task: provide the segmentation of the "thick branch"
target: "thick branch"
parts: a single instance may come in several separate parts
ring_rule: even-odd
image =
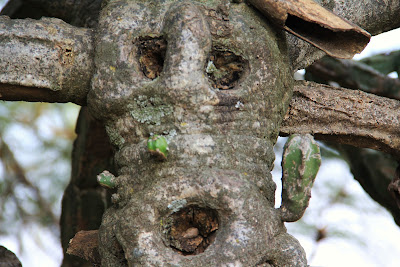
[[[38,21],[29,19],[23,20],[12,20],[7,17],[0,17],[0,59],[0,100],[9,100],[39,101],[50,102],[72,102],[82,105],[86,104],[86,96],[89,89],[93,66],[93,48],[92,43],[93,31],[87,29],[74,27],[58,19],[43,19]]]
[[[332,87],[309,82],[299,82],[295,87],[294,95],[291,101],[289,110],[285,117],[280,134],[285,135],[296,133],[309,133],[314,135],[318,139],[356,146],[370,148],[392,154],[396,157],[400,157],[400,102],[396,100],[386,98],[354,90]]]
[[[382,1],[370,0],[357,1],[351,0],[317,0],[317,2],[326,8],[333,11],[334,13],[351,21],[367,31],[372,35],[376,35],[386,31],[400,27],[400,1],[396,0],[386,0]],[[292,35],[288,35],[289,52],[294,70],[304,68],[308,66],[325,55],[322,51],[314,47]]]

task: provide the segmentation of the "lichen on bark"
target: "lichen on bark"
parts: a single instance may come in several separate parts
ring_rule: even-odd
[[[270,26],[251,8],[243,3],[234,4],[229,1],[109,1],[99,17],[99,28],[97,34],[96,67],[88,100],[88,105],[93,115],[104,121],[112,141],[117,148],[115,160],[117,166],[118,192],[114,197],[115,205],[105,213],[100,231],[100,250],[104,266],[114,266],[126,260],[128,264],[148,266],[219,266],[223,264],[252,265],[267,263],[278,265],[282,258],[296,266],[306,266],[304,250],[285,231],[280,212],[274,208],[275,185],[270,174],[274,157],[273,149],[282,119],[292,94],[293,82],[287,56],[284,35]],[[167,160],[159,160],[147,151],[147,140],[152,134],[165,136],[169,147]],[[217,60],[219,54],[232,55],[232,60],[217,65],[227,78],[219,82],[207,73],[207,66],[210,60]],[[149,58],[146,42],[159,44],[156,58]],[[276,251],[271,245],[273,240],[291,248]],[[200,212],[202,220],[188,217],[185,212]],[[283,256],[288,250],[297,252]],[[178,209],[174,203],[180,203]]]

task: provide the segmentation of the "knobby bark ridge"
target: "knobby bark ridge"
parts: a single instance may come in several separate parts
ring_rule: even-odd
[[[98,242],[102,266],[142,265],[147,266],[198,266],[227,264],[253,266],[307,266],[305,254],[298,241],[286,233],[284,225],[285,217],[274,206],[275,185],[270,174],[274,158],[273,147],[279,133],[310,133],[306,128],[312,125],[312,133],[318,136],[336,136],[336,141],[364,146],[359,140],[369,140],[373,148],[398,155],[398,116],[384,116],[399,107],[398,101],[311,84],[296,85],[293,99],[293,69],[308,65],[323,54],[302,45],[295,47],[298,42],[285,34],[243,1],[212,0],[206,1],[120,1],[109,1],[75,1],[80,8],[91,6],[100,13],[90,11],[88,22],[77,8],[66,1],[44,7],[47,12],[53,13],[78,26],[90,26],[96,29],[74,27],[55,19],[29,20],[12,20],[2,17],[1,46],[11,53],[0,57],[0,68],[10,75],[0,75],[0,99],[14,100],[87,103],[89,114],[82,110],[80,134],[74,152],[80,158],[76,163],[90,162],[95,167],[86,175],[91,176],[102,165],[114,174],[116,187],[112,198],[113,204],[103,215]],[[102,122],[115,152],[115,168],[107,161],[97,161],[100,154],[109,159],[110,150],[107,144],[92,160],[78,145],[83,144],[91,151],[104,137],[101,125],[86,127],[91,115]],[[85,208],[82,201],[88,197],[105,208],[104,198],[97,189],[74,180],[64,199],[66,204],[78,187],[82,194],[77,202],[81,208],[72,212],[80,215]],[[147,138],[158,134],[167,140],[169,149],[167,159],[156,157],[147,150]],[[383,1],[388,16],[396,22],[399,5],[396,1]],[[322,1],[324,5],[342,15],[348,12],[340,8],[342,1]],[[79,254],[93,261],[99,261],[94,250]],[[384,24],[381,28],[366,22],[375,34],[390,27]],[[370,0],[362,3],[348,3],[348,8],[370,6]],[[92,127],[99,127],[99,137],[87,138]],[[86,176],[78,164],[73,170],[77,176]],[[328,123],[318,116],[318,112],[332,116]],[[65,221],[76,221],[64,210]],[[42,4],[48,1],[35,0],[28,3]],[[80,225],[76,230],[89,230],[87,226]],[[71,233],[63,235],[64,249],[67,238]],[[90,239],[95,248],[96,243],[91,232]],[[369,111],[366,118],[360,110]],[[343,130],[343,125],[348,126],[350,130]]]

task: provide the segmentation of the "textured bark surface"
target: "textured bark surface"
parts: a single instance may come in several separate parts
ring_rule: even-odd
[[[92,230],[90,231],[80,231],[70,240],[69,245],[67,251],[68,254],[77,256],[86,260],[92,263],[92,266],[96,267],[97,266],[101,266],[101,260],[100,255],[98,251],[98,230]]]
[[[259,20],[255,11],[244,4],[230,5],[229,1],[175,2],[112,1],[102,11],[99,21],[96,67],[91,90],[88,96],[88,106],[93,114],[104,121],[111,140],[118,149],[115,158],[118,168],[116,181],[119,192],[113,197],[115,205],[106,211],[99,233],[102,266],[136,265],[145,266],[199,266],[244,265],[251,266],[267,263],[279,266],[306,266],[305,253],[296,240],[286,233],[279,210],[274,209],[274,197],[275,185],[270,176],[274,155],[272,147],[277,137],[281,120],[291,97],[292,76],[284,53],[283,38],[266,24]],[[217,63],[218,53],[234,55],[234,64],[228,66],[236,70],[239,63],[244,66],[236,86],[225,85],[229,90],[214,88],[211,81],[225,76]],[[166,161],[160,161],[147,151],[147,139],[152,134],[163,135],[169,142],[169,153]],[[145,42],[160,43],[155,47],[162,50],[162,38],[166,44],[166,51],[154,62],[147,55]],[[163,63],[162,72],[153,65]],[[204,215],[185,216],[186,212]]]
[[[21,267],[22,265],[21,263],[14,253],[3,246],[0,246],[0,266],[9,267]]]
[[[312,44],[332,56],[340,58],[352,58],[356,53],[360,53],[368,43],[370,38],[370,34],[356,25],[340,17],[329,11],[312,0],[286,0],[282,1],[270,0],[247,0],[265,15],[270,18],[272,22],[298,37]]]
[[[104,211],[109,205],[109,195],[96,182],[96,176],[99,170],[106,169],[112,169],[112,150],[103,125],[92,118],[86,110],[82,110],[76,131],[78,135],[72,157],[72,178],[64,194],[62,205],[62,214],[60,219],[61,229],[61,242],[65,255],[62,263],[63,267],[82,266],[92,266],[88,262],[77,257],[65,254],[70,239],[80,230],[98,229],[101,223],[101,218]],[[0,84],[7,94],[14,94],[13,98],[7,97],[8,100],[45,101],[67,102],[75,98],[74,102],[86,104],[86,95],[70,95],[69,88],[57,91],[52,91],[48,88],[28,87],[17,85]],[[61,32],[51,31],[59,39],[42,34],[46,27],[40,27],[32,32],[28,32],[22,28],[20,33],[30,37],[26,40],[26,47],[34,47],[43,41],[46,48],[53,52],[61,37],[72,38],[76,28],[78,34],[91,31],[70,26],[58,20],[48,20],[48,23],[32,20],[16,20],[23,25],[29,24],[32,28],[36,23],[43,24],[47,27],[61,27]],[[57,13],[48,9],[52,6],[60,5],[64,8],[68,1],[44,1],[39,5],[30,4],[25,1],[19,1],[11,0],[1,12],[1,15],[6,15],[12,18],[34,18],[39,19],[43,16],[49,16],[58,17]],[[75,18],[76,26],[89,26],[84,23],[86,19]],[[89,90],[87,81],[82,80],[82,90],[87,92]],[[90,25],[94,25],[95,20],[89,19]],[[27,56],[27,60],[31,59],[29,54],[21,53]],[[41,49],[41,53],[46,53],[47,49]],[[39,54],[40,58],[48,56]],[[39,30],[39,36],[34,35]],[[71,40],[76,43],[80,40]],[[65,44],[65,39],[60,41]],[[72,10],[66,9],[67,13]],[[46,13],[46,9],[51,13]],[[29,41],[34,41],[30,45]],[[85,49],[90,48],[90,44]],[[8,59],[10,55],[5,55]],[[52,21],[56,22],[53,26]],[[18,98],[14,98],[18,94]]]
[[[396,100],[377,96],[359,91],[332,87],[309,82],[299,82],[295,87],[295,91],[287,114],[280,130],[282,135],[288,135],[294,133],[308,133],[313,134],[315,138],[345,144],[349,144],[354,146],[370,148],[389,153],[396,157],[400,157],[400,102]]]
[[[388,54],[382,54],[367,58],[360,61],[340,60],[329,57],[325,57],[307,68],[305,78],[320,83],[327,83],[333,81],[344,87],[361,90],[374,93],[383,96],[399,100],[400,85],[398,79],[393,79],[384,75],[394,71],[398,71],[400,64],[399,58],[400,54],[399,51]],[[388,193],[388,189],[396,189],[391,186],[395,171],[398,164],[390,155],[377,151],[344,145],[329,143],[330,145],[334,146],[347,161],[354,177],[371,197],[391,213],[396,223],[400,226],[400,211],[398,207],[398,195],[393,192],[394,198]]]
[[[40,20],[12,20],[6,17],[0,17],[0,49],[3,53],[0,59],[0,95],[0,100],[14,100],[60,102],[72,102],[83,105],[86,103],[86,98],[93,69],[93,61],[92,30],[74,27],[58,19],[48,18]]]
[[[355,1],[351,0],[317,0],[316,2],[320,4],[334,13],[354,23],[370,33],[372,35],[376,35],[383,32],[398,28],[400,25],[400,1],[396,0],[386,0],[382,1],[372,0]],[[294,36],[288,35],[289,52],[292,64],[294,70],[302,69],[310,65],[315,61],[323,57],[325,53],[309,44]]]
[[[299,243],[285,231],[280,211],[273,208],[275,185],[270,176],[274,156],[272,148],[275,142],[292,94],[293,82],[284,34],[270,26],[258,12],[241,1],[215,0],[183,1],[106,1],[99,17],[90,15],[91,20],[99,21],[95,34],[95,64],[88,97],[88,107],[92,115],[104,122],[107,134],[117,151],[115,158],[116,170],[112,170],[109,163],[111,148],[104,143],[105,133],[84,111],[78,124],[79,135],[74,153],[73,179],[64,196],[63,211],[63,248],[77,230],[97,228],[98,219],[107,205],[104,192],[94,185],[94,175],[107,168],[117,176],[117,194],[113,194],[114,205],[106,211],[99,231],[100,251],[103,266],[141,265],[146,266],[220,266],[224,264],[251,266],[306,266],[305,254]],[[392,120],[392,129],[377,113],[384,110],[388,115],[398,107],[391,102],[380,109],[380,98],[366,103],[374,108],[385,131],[395,137],[392,143],[375,129],[372,136],[361,131],[370,129],[353,118],[349,108],[366,108],[357,104],[359,97],[364,102],[364,95],[352,98],[339,93],[326,98],[331,93],[316,87],[316,99],[304,92],[305,108],[312,102],[318,104],[303,114],[299,108],[297,124],[301,126],[305,115],[332,109],[336,121],[324,120],[333,125],[348,121],[360,126],[359,138],[379,138],[374,147],[390,150],[398,149],[398,121]],[[46,7],[46,1],[28,1],[37,4],[43,9],[56,13],[75,24],[83,25],[85,8],[79,12],[66,1],[55,2]],[[45,89],[66,89],[65,93],[81,99],[75,102],[83,104],[81,88],[88,89],[89,79],[80,77],[81,83],[61,87],[50,71],[44,78]],[[151,134],[160,134],[168,140],[170,150],[166,162],[155,158],[146,150],[146,141]],[[314,50],[291,49],[291,59],[297,67],[301,60],[306,65],[315,58]],[[340,97],[345,105],[345,110],[334,111],[335,97]],[[38,54],[47,56],[56,43],[52,41]],[[89,33],[85,38],[92,40],[92,30],[76,28],[72,31]],[[26,24],[27,28],[50,20],[39,22],[22,21],[16,27]],[[88,40],[87,46],[77,50],[89,54],[93,49]],[[21,80],[14,86],[39,87],[40,83],[28,85]],[[66,259],[63,266],[82,266],[78,263]],[[80,8],[90,5],[90,1],[75,1]],[[40,99],[25,96],[26,90],[21,95],[22,99],[33,100]],[[93,1],[93,10],[99,10],[99,1]],[[64,23],[51,20],[57,28]],[[342,132],[333,132],[343,139]],[[293,101],[301,102],[298,94]],[[69,10],[74,14],[68,19]],[[54,72],[60,71],[56,64]]]

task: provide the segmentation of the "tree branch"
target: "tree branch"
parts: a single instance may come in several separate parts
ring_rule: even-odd
[[[286,136],[295,133],[299,133],[303,134],[308,133],[313,134],[315,138],[360,147],[370,148],[391,154],[400,159],[400,101],[377,96],[359,91],[341,88],[336,88],[309,82],[298,82],[295,87],[294,95],[290,103],[290,107],[281,128],[280,135]]]
[[[400,226],[400,210],[395,200],[388,192],[388,186],[392,180],[398,163],[387,154],[367,149],[362,149],[351,146],[343,145],[339,146],[335,146],[345,158],[355,178],[363,188],[371,197],[374,200],[387,209],[392,215],[397,225]]]
[[[371,67],[361,62],[350,60],[344,60],[332,58],[327,56],[316,62],[307,68],[306,76],[306,80],[313,81],[320,83],[326,83],[330,81],[337,82],[340,86],[351,89],[357,89],[382,96],[395,99],[400,100],[400,80],[391,78],[377,71]],[[386,62],[391,63],[389,58],[387,58]],[[386,67],[387,70],[393,68]],[[379,65],[384,68],[382,64]]]
[[[351,0],[318,0],[316,1],[326,8],[333,11],[336,14],[346,19],[351,21],[370,33],[374,35],[400,27],[400,1],[396,0],[380,0],[382,1],[370,0],[357,1]],[[289,52],[292,64],[294,70],[302,69],[310,65],[315,61],[323,57],[325,53],[311,45],[303,41],[292,35],[288,34],[288,38]]]
[[[93,69],[93,48],[92,43],[93,31],[88,29],[74,27],[58,19],[46,18],[38,21],[29,19],[23,20],[12,20],[7,17],[0,17],[0,54],[0,100],[12,100],[58,102],[72,102],[82,105],[86,104],[86,96],[89,89],[90,81]]]

